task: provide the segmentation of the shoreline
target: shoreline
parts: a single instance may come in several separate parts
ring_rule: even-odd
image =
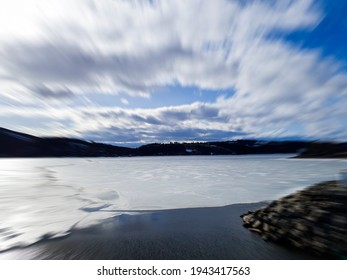
[[[298,250],[277,245],[270,242],[266,242],[244,227],[240,215],[248,211],[253,211],[267,205],[267,201],[247,204],[236,204],[220,207],[193,208],[165,210],[146,211],[137,215],[124,214],[110,218],[88,228],[72,230],[68,236],[54,239],[45,239],[24,248],[14,248],[0,253],[0,259],[18,259],[95,260],[120,259],[127,260],[182,260],[186,259],[197,260],[209,259],[213,260],[224,259],[275,260],[322,259],[321,257]]]

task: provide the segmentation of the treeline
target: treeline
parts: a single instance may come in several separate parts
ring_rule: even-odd
[[[276,154],[297,153],[299,157],[347,157],[347,143],[328,143],[301,141],[272,141],[246,140],[241,140],[217,142],[205,142],[183,143],[174,142],[168,143],[157,143],[149,144],[136,148],[129,148],[69,138],[44,138],[0,128],[0,157],[105,157],[128,156],[163,156],[186,155],[234,155],[257,154]]]

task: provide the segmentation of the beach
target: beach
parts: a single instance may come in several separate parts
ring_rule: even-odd
[[[229,259],[262,260],[281,259],[285,260],[296,259],[316,259],[320,256],[313,255],[291,248],[283,247],[263,240],[257,235],[244,228],[240,215],[250,210],[253,211],[269,204],[265,202],[248,204],[235,204],[222,207],[188,208],[184,209],[128,212],[127,214],[118,215],[84,229],[74,229],[68,236],[52,239],[46,238],[25,248],[16,248],[0,253],[0,259],[18,259],[95,260],[113,259],[126,260],[182,260],[186,259],[195,260],[212,259],[210,260]]]

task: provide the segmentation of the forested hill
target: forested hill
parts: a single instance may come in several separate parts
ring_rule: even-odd
[[[4,128],[0,128],[0,157],[104,157],[127,156],[152,156],[175,155],[229,155],[262,154],[298,153],[300,157],[347,157],[347,143],[341,143],[338,144],[302,141],[275,141],[241,140],[218,142],[205,142],[183,143],[174,142],[162,144],[156,143],[145,145],[138,148],[129,148],[69,138],[45,137],[38,137],[10,130]]]

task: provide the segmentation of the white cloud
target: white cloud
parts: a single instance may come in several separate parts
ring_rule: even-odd
[[[122,104],[127,105],[129,104],[129,101],[125,98],[121,98],[120,100]]]
[[[11,28],[2,28],[0,35],[0,51],[4,59],[1,71],[24,86],[53,88],[57,86],[63,86],[77,92],[96,91],[115,94],[123,92],[133,95],[147,95],[153,87],[178,82],[183,85],[195,85],[201,88],[217,89],[235,86],[238,80],[237,72],[244,55],[274,29],[289,30],[311,26],[317,23],[319,15],[315,11],[309,12],[312,0],[295,1],[286,7],[283,0],[274,5],[256,1],[243,6],[237,1],[228,1],[224,0],[179,2],[173,1],[154,1],[152,5],[147,1],[117,1],[103,0],[99,1],[85,0],[72,1],[62,0],[58,1],[26,1],[25,9],[16,1],[4,1],[2,24]]]
[[[313,0],[245,1],[229,1],[225,0],[207,1],[144,1],[78,0],[38,1],[1,1],[0,24],[0,54],[2,61],[0,68],[0,95],[7,100],[25,105],[39,104],[40,108],[31,113],[37,116],[42,114],[54,121],[61,120],[63,111],[70,122],[67,131],[83,135],[89,131],[115,131],[115,127],[149,132],[160,137],[160,132],[176,131],[203,130],[244,133],[250,136],[289,135],[296,133],[291,127],[300,125],[303,136],[326,137],[334,131],[334,135],[343,136],[345,113],[340,106],[346,104],[347,86],[347,74],[340,71],[340,64],[336,61],[322,58],[318,50],[303,50],[282,41],[280,37],[276,39],[271,38],[270,34],[313,29],[319,23],[323,16]],[[176,84],[183,86],[195,86],[201,89],[235,89],[235,95],[228,98],[220,98],[213,104],[194,103],[176,107],[168,107],[148,110],[92,107],[76,107],[74,97],[90,93],[111,94],[125,94],[149,98],[154,87]],[[52,104],[64,107],[59,112],[51,109]],[[86,109],[91,115],[87,125],[84,117]],[[128,100],[122,97],[121,102],[128,106]],[[329,130],[324,131],[321,126],[330,126]],[[28,108],[19,110],[24,115]]]

